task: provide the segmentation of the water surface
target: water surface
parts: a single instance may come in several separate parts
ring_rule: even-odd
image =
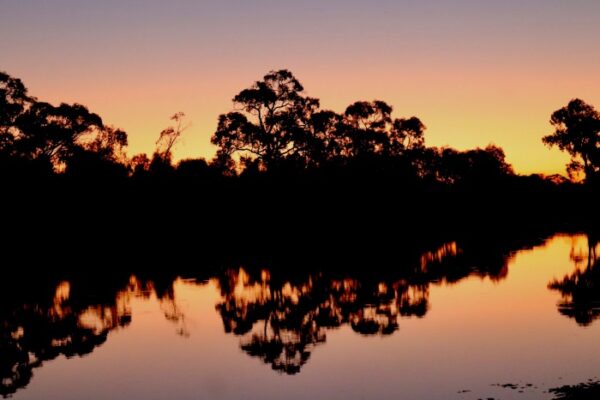
[[[546,389],[581,382],[600,375],[600,324],[594,323],[599,314],[597,242],[585,235],[558,235],[551,238],[533,238],[527,241],[496,243],[450,241],[406,257],[398,265],[365,269],[323,268],[272,269],[239,265],[196,273],[116,273],[74,274],[40,280],[19,278],[2,297],[0,360],[3,394],[19,399],[309,399],[473,399],[494,397],[504,399],[551,399]]]

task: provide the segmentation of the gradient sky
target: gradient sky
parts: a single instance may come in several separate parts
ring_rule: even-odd
[[[494,143],[503,147],[518,172],[563,172],[567,157],[556,150],[548,150],[539,139],[552,131],[549,121],[550,114],[576,96],[600,107],[600,0],[413,0],[213,0],[0,0],[0,69],[24,80],[32,95],[49,102],[80,102],[102,116],[105,122],[128,131],[130,138],[129,154],[152,151],[159,132],[170,123],[169,116],[182,110],[193,124],[175,151],[176,157],[211,157],[215,150],[208,141],[216,126],[218,115],[231,110],[233,96],[272,69],[290,68],[312,96],[320,98],[324,107],[342,112],[352,101],[382,99],[395,107],[395,117],[417,115],[427,126],[426,138],[429,145],[468,148]]]

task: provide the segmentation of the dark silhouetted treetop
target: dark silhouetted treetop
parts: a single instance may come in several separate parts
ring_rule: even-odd
[[[377,154],[392,157],[400,156],[407,150],[420,149],[425,145],[424,137],[425,125],[416,117],[396,119],[392,120],[393,107],[382,101],[376,100],[371,102],[360,101],[349,106],[344,113],[343,125],[338,128],[344,133],[337,135],[343,137],[342,144],[348,157]]]
[[[343,138],[339,136],[340,132],[338,129],[343,120],[342,116],[332,111],[326,110],[320,110],[313,113],[310,117],[308,125],[309,133],[306,138],[305,149],[307,155],[315,164],[320,165],[331,159],[337,159],[345,155],[344,144]]]
[[[345,149],[346,153],[349,157],[362,155],[366,153],[379,153],[383,151],[387,142],[389,128],[391,124],[391,117],[392,107],[382,101],[377,101],[370,102],[360,101],[348,106],[344,114],[344,128],[346,140],[344,140]]]
[[[72,176],[91,176],[116,178],[118,177],[125,178],[129,173],[128,161],[125,151],[128,141],[127,134],[122,130],[112,127],[105,126],[82,137],[79,141],[79,145],[74,147],[66,162],[66,172]]]
[[[425,127],[417,117],[393,120],[391,116],[392,107],[385,102],[377,100],[370,102],[360,101],[349,106],[343,115],[327,110],[320,110],[319,100],[304,96],[304,88],[287,69],[269,73],[250,88],[239,93],[233,100],[238,110],[220,116],[217,130],[210,141],[219,147],[217,158],[224,160],[234,157],[247,169],[268,170],[277,165],[281,166],[283,161],[291,162],[299,168],[317,167],[329,162],[338,162],[361,156],[380,155],[395,157],[407,150],[422,148],[424,144],[423,134]]]
[[[402,118],[394,120],[390,134],[390,147],[389,149],[391,154],[399,154],[406,150],[423,149],[425,146],[424,132],[426,128],[419,118],[413,116],[407,119]]]
[[[349,125],[357,129],[385,131],[387,126],[391,123],[391,115],[393,108],[383,101],[376,100],[372,102],[360,101],[348,106],[344,114]]]
[[[129,166],[132,171],[134,176],[147,172],[149,169],[151,160],[149,158],[146,153],[142,153],[134,156],[129,160]]]
[[[199,158],[201,159],[184,159],[179,162],[176,168],[176,173],[178,178],[190,181],[205,182],[213,182],[219,179],[220,175],[220,171],[210,164],[205,159]]]
[[[229,156],[236,154],[246,162],[257,162],[262,169],[267,169],[283,159],[291,157],[300,152],[306,142],[307,131],[306,127],[308,120],[312,114],[319,106],[318,100],[303,96],[304,89],[297,79],[288,70],[272,71],[264,76],[263,80],[255,83],[251,88],[242,91],[232,99],[239,111],[233,112],[220,116],[217,130],[211,141],[219,147],[219,153]]]
[[[32,159],[43,158],[50,160],[56,165],[66,160],[78,144],[78,139],[94,130],[100,130],[104,128],[100,117],[96,114],[92,113],[85,107],[79,104],[69,105],[64,103],[57,107],[48,103],[36,102],[18,117],[16,125],[19,131],[17,135],[15,144],[20,152],[28,158]]]
[[[20,79],[14,78],[3,72],[0,72],[0,155],[14,155],[15,123],[17,117],[21,115],[25,109],[33,100],[28,94],[26,88]]]
[[[185,113],[181,112],[178,112],[169,118],[176,124],[168,127],[161,132],[156,143],[156,154],[166,160],[170,160],[172,157],[172,150],[175,145],[180,139],[183,132],[189,128],[189,124],[184,124]]]
[[[435,180],[441,182],[451,185],[481,185],[496,184],[500,180],[506,177],[515,175],[511,165],[506,162],[504,151],[499,147],[490,145],[483,149],[478,148],[473,150],[459,151],[451,148],[433,149],[427,153],[429,158],[426,162],[426,169],[435,176]]]
[[[136,161],[132,161],[132,168],[135,173],[143,173],[147,172],[162,179],[172,176],[175,170],[173,163],[172,150],[181,137],[184,131],[188,129],[190,125],[183,122],[186,115],[182,112],[178,112],[170,118],[175,124],[166,128],[159,134],[159,138],[156,142],[156,148],[150,161],[146,163],[145,160],[138,155]]]
[[[21,81],[0,72],[0,154],[5,167],[13,168],[18,164],[22,166],[26,163],[46,166],[48,170],[54,169],[60,171],[76,168],[81,168],[81,172],[98,167],[102,164],[120,164],[123,170],[126,159],[124,149],[127,145],[127,134],[121,130],[104,125],[100,116],[89,111],[85,106],[78,104],[71,105],[63,103],[57,106],[45,102],[41,102],[27,94],[27,90]],[[8,159],[12,160],[7,164]]]
[[[104,124],[101,117],[79,104],[62,104],[55,106],[30,97],[22,81],[0,72],[0,170],[3,176],[51,176],[56,173],[66,173],[71,176],[145,176],[144,181],[162,180],[180,177],[179,182],[238,178],[251,180],[261,174],[265,181],[292,182],[338,182],[352,185],[374,183],[390,186],[398,184],[406,188],[441,188],[457,184],[472,187],[497,187],[509,177],[517,179],[501,148],[496,146],[464,151],[447,148],[428,148],[425,144],[425,125],[418,117],[394,118],[392,106],[380,100],[354,102],[341,113],[320,109],[320,100],[307,96],[300,81],[287,69],[270,72],[233,98],[234,110],[219,116],[218,126],[210,141],[217,146],[217,153],[211,162],[196,160],[174,165],[172,151],[189,125],[184,122],[184,114],[180,112],[171,117],[172,125],[160,132],[153,155],[140,154],[129,160],[126,155],[127,133]],[[594,108],[580,100],[572,100],[568,106],[554,113],[551,120],[557,131],[543,139],[550,146],[556,146],[572,155],[569,172],[584,172],[588,180],[600,173],[600,115]]]
[[[554,112],[550,121],[555,129],[553,133],[544,137],[543,142],[550,147],[557,146],[560,150],[565,151],[571,156],[571,162],[567,165],[567,170],[570,176],[574,177],[583,172],[588,182],[600,173],[600,113],[592,106],[579,99],[570,100],[568,105]]]
[[[5,73],[0,71],[0,135],[3,136],[9,133],[8,130],[14,126],[16,118],[21,115],[29,103],[33,101],[33,98],[29,97],[26,88],[20,79],[14,78]]]

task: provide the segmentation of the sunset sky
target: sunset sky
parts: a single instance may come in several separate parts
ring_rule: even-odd
[[[552,131],[549,121],[550,114],[576,96],[600,108],[600,0],[413,0],[213,0],[0,0],[0,69],[23,80],[35,97],[52,102],[80,102],[102,116],[105,122],[128,131],[130,139],[129,154],[152,151],[159,132],[170,123],[169,116],[182,110],[192,124],[175,150],[176,157],[211,157],[215,150],[208,141],[216,126],[218,115],[232,109],[232,97],[270,70],[288,68],[301,80],[310,96],[321,98],[323,107],[342,112],[352,101],[381,99],[394,106],[396,117],[417,115],[427,126],[426,138],[429,145],[468,148],[494,143],[504,148],[510,161],[519,173],[561,173],[568,158],[556,150],[547,150],[540,138]]]

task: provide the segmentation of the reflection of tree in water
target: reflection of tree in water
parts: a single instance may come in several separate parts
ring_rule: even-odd
[[[156,294],[166,315],[179,324],[181,317],[172,295],[172,281],[162,288],[150,281],[143,281],[107,273],[107,277],[77,278],[52,284],[41,277],[34,281],[28,280],[21,286],[2,289],[0,297],[0,394],[5,398],[29,383],[33,375],[33,369],[42,366],[43,362],[52,360],[62,355],[67,357],[84,356],[90,353],[105,342],[110,332],[128,325],[131,321],[130,300],[134,297],[149,297]],[[175,315],[168,314],[175,309]],[[23,282],[22,278],[14,282]]]
[[[328,270],[307,270],[303,273],[295,269],[275,269],[271,271],[252,269],[229,270],[219,276],[218,280],[223,300],[216,307],[222,318],[226,332],[241,336],[241,348],[250,355],[261,359],[275,370],[289,374],[297,374],[309,358],[312,350],[315,346],[326,341],[326,330],[348,325],[356,332],[362,335],[390,335],[399,329],[401,317],[423,317],[429,309],[429,291],[431,285],[451,284],[469,276],[488,277],[493,280],[502,280],[508,275],[508,261],[514,248],[507,245],[484,246],[480,242],[472,243],[465,240],[464,247],[452,241],[430,252],[407,254],[399,268],[370,270],[366,268],[332,268]],[[518,248],[542,244],[544,240],[536,239],[525,243],[519,242]]]
[[[350,324],[358,333],[389,335],[399,328],[398,320],[400,315],[425,315],[427,293],[419,287],[406,287],[401,283],[388,287],[384,284],[377,284],[374,292],[371,284],[351,279],[333,280],[321,273],[311,274],[302,281],[283,282],[272,279],[268,272],[262,271],[259,279],[253,279],[244,269],[229,271],[220,279],[223,301],[217,307],[223,319],[226,331],[244,336],[240,347],[249,354],[261,358],[276,370],[291,374],[297,373],[309,358],[311,349],[317,344],[325,342],[325,329]]]
[[[549,288],[560,292],[562,298],[558,305],[560,313],[568,317],[575,319],[577,323],[583,326],[587,326],[593,323],[596,319],[600,318],[600,258],[598,258],[598,253],[599,241],[597,237],[589,234],[587,248],[583,250],[577,248],[576,243],[572,244],[571,259],[575,265],[575,271],[571,274],[566,276],[561,280],[555,280],[549,283]]]
[[[175,300],[174,284],[179,277],[206,282],[212,275],[220,286],[222,299],[217,308],[222,317],[226,331],[241,336],[241,347],[247,353],[261,359],[278,371],[290,374],[297,373],[308,360],[314,347],[325,342],[327,330],[347,325],[359,334],[386,336],[398,331],[402,317],[423,317],[429,309],[429,291],[431,285],[450,284],[470,276],[500,280],[506,276],[508,259],[515,250],[544,243],[536,235],[536,240],[482,241],[461,240],[449,243],[431,251],[423,252],[409,246],[410,250],[401,250],[399,258],[380,257],[384,262],[393,261],[396,268],[346,264],[347,258],[326,268],[290,266],[263,271],[259,268],[230,270],[231,262],[214,274],[207,267],[198,275],[184,269],[158,272],[135,272],[136,278],[130,278],[132,271],[70,274],[40,273],[33,279],[22,276],[7,276],[0,283],[0,395],[6,396],[27,385],[32,377],[33,369],[61,355],[69,357],[86,355],[105,342],[110,332],[128,325],[131,321],[130,303],[133,297],[156,298],[165,317],[176,325],[177,334],[189,336],[184,313]],[[254,263],[235,262],[239,265],[250,265]]]

